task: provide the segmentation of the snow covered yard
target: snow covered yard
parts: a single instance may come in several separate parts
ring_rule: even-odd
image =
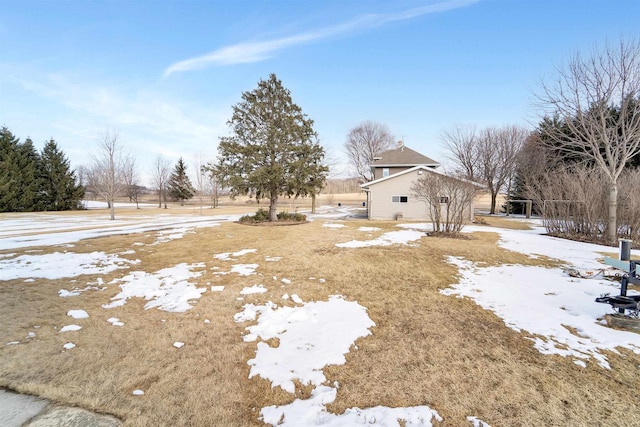
[[[468,226],[468,239],[426,238],[429,225],[347,220],[348,208],[337,212],[325,209],[308,224],[290,227],[249,227],[233,223],[234,215],[139,215],[110,222],[89,211],[83,215],[32,215],[0,217],[0,385],[118,416],[128,425],[349,425],[364,423],[382,426],[411,425],[621,425],[640,424],[637,389],[640,382],[640,335],[611,330],[598,321],[609,308],[592,300],[602,292],[616,292],[618,287],[601,279],[570,279],[562,268],[597,269],[603,252],[616,250],[541,236],[539,229],[523,230],[521,222],[505,222],[510,227]]]

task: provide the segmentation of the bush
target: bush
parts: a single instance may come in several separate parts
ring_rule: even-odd
[[[247,223],[251,224],[265,222],[269,222],[269,211],[265,209],[261,208],[254,214],[242,216],[239,220],[240,223]],[[277,221],[293,221],[302,222],[306,221],[306,215],[295,213],[291,214],[283,211],[277,214]]]
[[[284,211],[277,214],[277,217],[279,221],[297,221],[299,222],[306,221],[306,215],[305,215],[298,213],[293,213],[291,214]]]

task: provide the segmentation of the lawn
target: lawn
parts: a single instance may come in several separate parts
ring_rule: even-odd
[[[603,292],[617,292],[617,285],[602,278],[575,280],[562,271],[568,267],[587,270],[605,268],[598,260],[611,249],[542,236],[541,229],[517,219],[487,219],[487,225],[472,225],[461,239],[427,237],[428,225],[348,219],[356,207],[320,208],[307,224],[278,227],[254,227],[234,223],[243,209],[198,209],[121,211],[112,223],[103,210],[56,214],[7,214],[0,217],[0,386],[119,417],[126,426],[187,425],[191,426],[348,425],[365,422],[373,425],[514,426],[618,426],[640,425],[640,335],[603,327],[601,317],[611,309],[593,300]]]

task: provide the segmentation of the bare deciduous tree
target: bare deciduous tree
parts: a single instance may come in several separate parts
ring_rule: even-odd
[[[434,231],[454,234],[458,234],[462,229],[466,221],[469,217],[472,204],[478,189],[478,185],[470,181],[455,178],[434,171],[426,173],[413,183],[411,189],[412,196],[425,203],[429,212]]]
[[[363,122],[349,132],[345,146],[348,159],[358,176],[362,177],[366,182],[371,181],[373,177],[370,166],[373,161],[375,156],[393,147],[394,139],[387,126],[379,123],[367,120]]]
[[[456,172],[458,175],[463,176],[470,180],[475,180],[478,173],[479,160],[477,154],[478,135],[475,127],[462,125],[457,125],[444,131],[441,138],[449,152],[448,158],[455,162]]]
[[[141,191],[141,188],[139,184],[140,177],[135,159],[130,158],[125,162],[123,171],[124,173],[125,186],[125,190],[126,194],[131,202],[132,201],[136,203],[136,208],[139,209],[139,199]]]
[[[163,195],[166,209],[166,189],[170,174],[171,170],[170,162],[161,155],[160,154],[156,156],[153,164],[152,175],[152,180],[154,185],[157,189],[158,195],[159,208],[163,207],[162,206]]]
[[[514,177],[517,163],[517,156],[530,132],[520,126],[507,126],[499,128],[486,128],[480,131],[467,127],[458,126],[458,127],[444,133],[443,138],[445,145],[450,151],[451,159],[456,162],[457,170],[463,174],[467,179],[480,182],[486,185],[490,193],[491,199],[491,214],[496,214],[496,201],[498,193],[504,190],[508,190]]]
[[[99,137],[98,144],[99,153],[92,157],[92,163],[87,172],[87,182],[99,197],[103,198],[108,203],[110,210],[110,219],[115,220],[115,199],[125,193],[126,185],[125,175],[126,165],[131,161],[129,157],[123,154],[123,149],[116,131],[107,131]]]
[[[594,48],[588,57],[577,53],[569,60],[565,68],[559,69],[557,80],[551,83],[543,83],[539,97],[547,115],[557,116],[566,126],[566,131],[561,127],[550,127],[546,130],[548,139],[559,149],[571,155],[581,157],[601,170],[608,184],[608,210],[606,236],[607,242],[614,243],[617,235],[618,180],[627,162],[640,151],[640,42],[636,40],[622,41],[616,46],[606,45],[603,49]]]

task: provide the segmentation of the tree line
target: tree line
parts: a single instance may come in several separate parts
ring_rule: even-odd
[[[54,139],[45,142],[43,149],[39,153],[35,148],[32,139],[26,138],[23,143],[6,127],[1,127],[0,132],[0,212],[62,211],[81,208],[80,203],[84,195],[84,187],[78,183],[75,171],[71,169],[70,164],[65,154],[58,146]]]

